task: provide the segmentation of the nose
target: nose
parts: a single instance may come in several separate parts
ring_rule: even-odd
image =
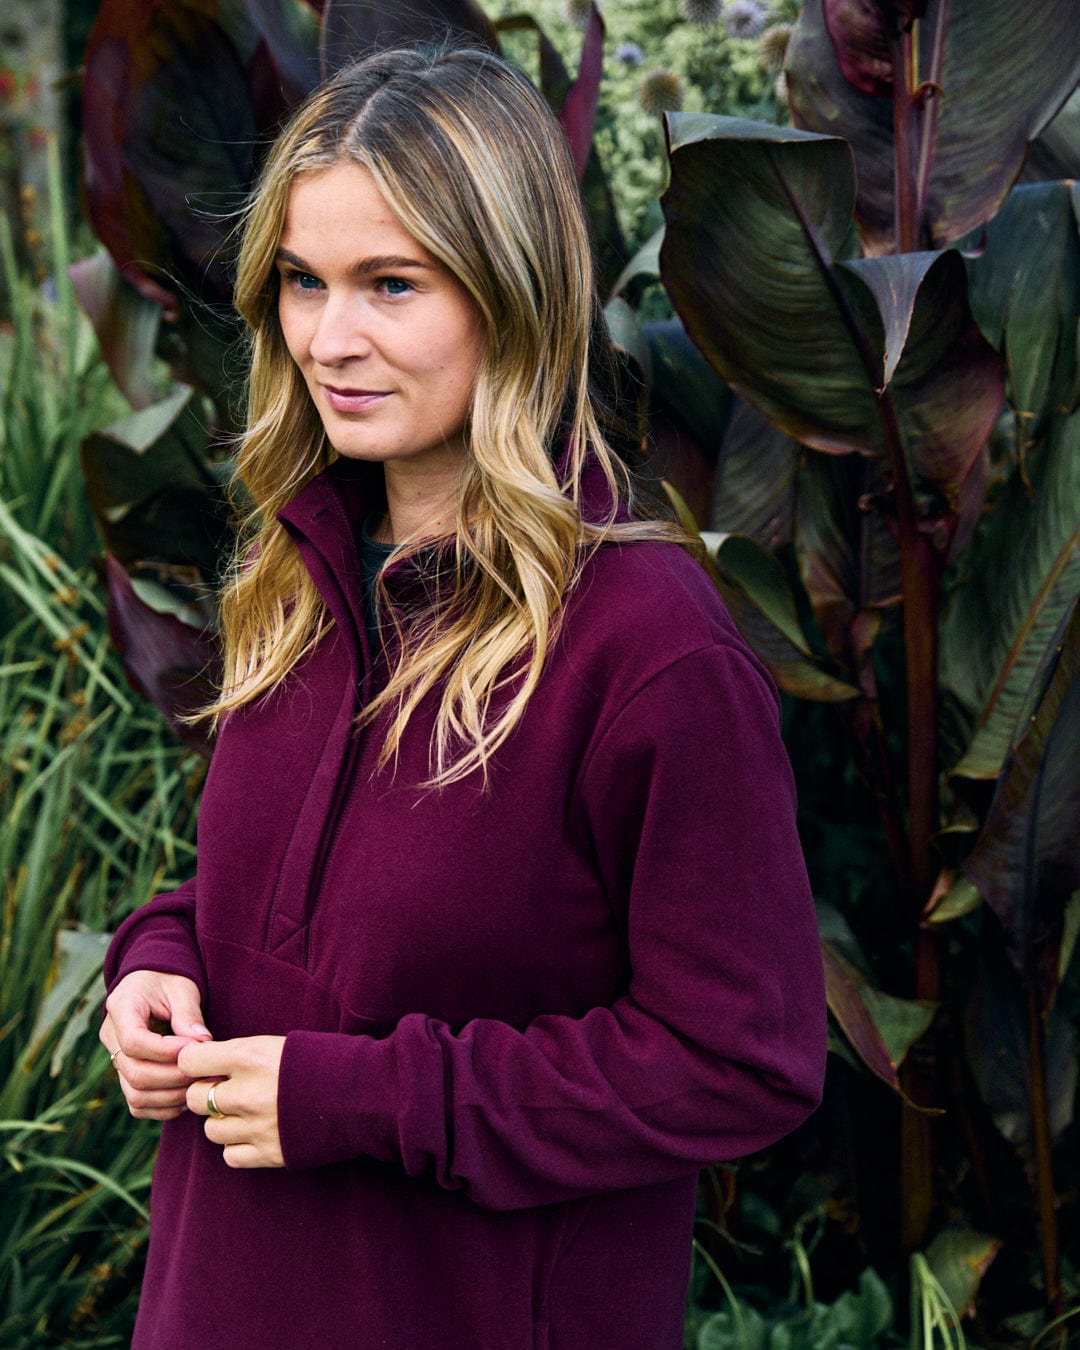
[[[328,291],[320,309],[309,347],[311,357],[318,365],[330,367],[339,365],[348,359],[367,355],[371,349],[371,343],[365,329],[363,301],[351,294]]]

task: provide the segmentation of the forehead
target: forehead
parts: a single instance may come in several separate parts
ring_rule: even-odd
[[[324,169],[304,171],[290,185],[280,242],[282,247],[297,252],[296,244],[307,241],[307,246],[327,249],[336,253],[405,252],[433,262],[425,247],[410,234],[396,217],[369,171],[359,164],[347,159]]]

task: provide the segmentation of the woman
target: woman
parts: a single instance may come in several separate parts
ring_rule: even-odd
[[[221,728],[201,810],[198,878],[131,915],[110,948],[104,1040],[134,1115],[166,1120],[153,1188],[152,1230],[136,1346],[669,1348],[680,1345],[697,1169],[759,1148],[794,1127],[817,1103],[824,1062],[823,979],[773,690],[704,574],[664,525],[630,519],[625,477],[603,434],[597,396],[607,358],[569,150],[529,81],[488,53],[385,52],[337,75],[301,108],[270,154],[245,224],[236,295],[251,334],[249,421],[238,470],[254,508],[223,603],[227,679],[212,710]]]

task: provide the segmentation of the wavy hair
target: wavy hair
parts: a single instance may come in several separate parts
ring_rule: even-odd
[[[614,362],[595,288],[591,247],[566,139],[541,96],[521,72],[487,51],[467,47],[436,51],[396,50],[379,53],[338,72],[300,107],[269,153],[243,221],[234,302],[249,331],[248,420],[237,455],[237,477],[249,502],[220,604],[226,668],[222,690],[205,715],[218,717],[272,691],[321,638],[332,620],[276,512],[336,457],[300,374],[288,353],[277,317],[278,281],[275,259],[294,178],[349,160],[367,169],[399,222],[459,280],[483,316],[484,341],[465,433],[468,452],[458,495],[454,534],[439,573],[445,580],[427,612],[395,617],[397,655],[384,687],[359,714],[362,725],[390,710],[380,763],[395,761],[405,727],[422,698],[437,690],[438,706],[431,746],[429,784],[439,786],[487,769],[492,755],[515,727],[539,679],[563,604],[590,551],[608,539],[687,538],[670,523],[616,520],[617,501],[630,499],[631,478],[604,434]],[[578,501],[585,462],[596,463],[609,481],[610,509],[602,520],[584,520]],[[407,541],[392,561],[431,543]]]

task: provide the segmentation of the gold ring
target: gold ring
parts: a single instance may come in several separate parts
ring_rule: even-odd
[[[117,1057],[121,1052],[121,1047],[118,1046],[116,1050],[110,1055],[110,1061],[111,1065],[115,1068],[115,1061]]]
[[[215,1098],[215,1092],[217,1084],[216,1083],[210,1086],[207,1096],[207,1111],[209,1116],[215,1119],[219,1119],[224,1117],[226,1113],[221,1110],[217,1105]]]

